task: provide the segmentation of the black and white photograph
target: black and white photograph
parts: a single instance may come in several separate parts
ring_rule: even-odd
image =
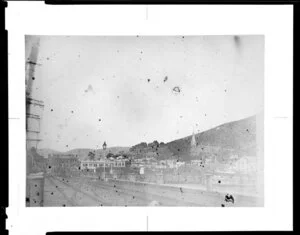
[[[24,40],[25,45],[26,121],[26,176],[26,207],[138,207],[264,207],[264,69],[265,35],[202,35],[146,36],[142,35],[126,36],[25,35]]]
[[[130,5],[56,5],[33,2],[8,2],[6,26],[8,42],[9,156],[9,202],[6,212],[6,227],[12,235],[25,234],[37,235],[55,232],[132,231],[293,231],[293,75],[293,29],[293,6],[289,5]]]

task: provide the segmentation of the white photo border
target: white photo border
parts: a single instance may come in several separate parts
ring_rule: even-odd
[[[293,87],[293,6],[289,5],[221,5],[96,5],[64,6],[46,5],[42,2],[9,2],[6,11],[6,17],[9,45],[9,117],[19,118],[9,120],[9,202],[7,228],[11,235],[20,234],[44,234],[50,231],[212,231],[293,230],[292,217],[292,163]],[[264,138],[265,206],[261,208],[196,208],[174,207],[170,208],[160,207],[117,207],[25,208],[25,201],[25,138],[25,35],[185,35],[252,35],[265,35],[265,45]]]

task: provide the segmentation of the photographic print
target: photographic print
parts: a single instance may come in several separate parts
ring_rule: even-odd
[[[264,35],[144,36],[83,36],[25,35],[26,104],[26,207],[53,207],[110,206],[131,207],[135,206],[192,207],[264,207],[264,161],[263,144],[264,123]]]

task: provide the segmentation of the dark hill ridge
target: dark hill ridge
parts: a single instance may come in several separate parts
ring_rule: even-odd
[[[231,150],[231,153],[241,155],[245,155],[256,156],[256,116],[251,116],[251,117],[244,119],[223,124],[214,128],[195,135],[196,142],[198,146],[210,146],[220,148],[221,150],[220,154],[222,154],[222,149],[227,149]],[[166,144],[173,153],[178,156],[183,160],[187,160],[191,158],[190,153],[191,147],[191,143],[192,135],[186,137],[181,139],[175,140]]]

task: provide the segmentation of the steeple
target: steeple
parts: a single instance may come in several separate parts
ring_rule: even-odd
[[[193,132],[191,140],[191,147],[196,147],[197,143],[196,142],[194,131]]]

